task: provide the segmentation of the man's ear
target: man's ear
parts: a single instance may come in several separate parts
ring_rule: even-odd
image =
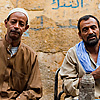
[[[26,25],[24,33],[29,27],[29,25]]]
[[[4,20],[5,26],[7,29],[7,21],[8,23],[7,19]]]
[[[82,39],[81,32],[78,32],[79,38]]]

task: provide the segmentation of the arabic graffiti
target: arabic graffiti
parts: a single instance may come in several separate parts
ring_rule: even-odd
[[[64,26],[58,25],[59,28],[72,28],[77,29],[77,26],[72,25],[72,21],[73,20],[69,19],[69,26]]]
[[[72,28],[77,29],[77,26],[72,25],[72,21],[73,20],[69,19],[69,25],[64,26],[58,25],[57,24],[58,28]],[[42,27],[39,28],[30,28],[31,30],[38,31],[42,29],[43,29],[43,16],[38,16],[37,19],[40,18],[41,20],[40,25],[38,25]],[[54,27],[53,27],[46,27],[46,29],[51,29],[49,28],[54,29]]]
[[[68,7],[75,8],[79,7],[79,1],[78,0],[76,1],[77,5],[73,6],[72,2],[70,0],[69,4],[70,2],[70,5],[66,5],[66,3],[62,4],[61,6],[60,1],[61,0],[57,0],[57,1],[56,3],[56,0],[53,0],[53,3],[52,4],[58,3],[57,4],[57,7],[55,8],[51,8],[54,9],[59,9],[61,7]],[[83,9],[83,0],[81,0],[81,6]],[[65,0],[64,1],[65,3]],[[67,2],[67,1],[66,0],[66,2]]]
[[[41,19],[41,23],[40,24],[41,28],[43,28],[43,16],[38,16],[37,19],[41,18],[39,19]]]
[[[64,26],[60,25],[57,25],[58,28],[72,28],[77,29],[77,26],[73,25],[72,26],[72,21],[73,20],[69,19],[69,25]],[[43,29],[43,16],[38,16],[37,19],[41,19],[41,21],[39,25],[40,26],[42,27],[39,28],[28,28],[35,31],[39,31],[39,30]],[[29,30],[26,30],[23,34],[22,36],[27,37],[29,37]],[[49,28],[54,29],[53,25],[52,27],[47,27],[44,29],[51,29]]]
[[[39,28],[29,28],[36,31],[37,31],[43,28],[43,16],[38,16],[37,19],[39,19],[40,17],[41,21],[40,26],[42,27]],[[29,37],[29,34],[27,29],[23,34],[22,36],[27,37]]]
[[[22,36],[27,37],[29,37],[29,34],[27,29],[23,34]]]

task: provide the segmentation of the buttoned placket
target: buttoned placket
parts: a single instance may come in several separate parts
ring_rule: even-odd
[[[7,50],[8,54],[7,52],[7,63],[9,66],[9,62],[11,58],[11,45],[8,45]]]
[[[8,45],[7,48],[7,53],[8,51],[7,56],[7,68],[5,70],[4,81],[2,87],[2,91],[6,91],[6,90],[10,89],[9,84],[9,79],[11,72],[12,68],[8,65],[10,65],[11,54],[10,49],[11,49],[11,45]]]

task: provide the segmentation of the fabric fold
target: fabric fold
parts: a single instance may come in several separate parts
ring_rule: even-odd
[[[96,70],[100,65],[100,46],[99,49],[98,57],[96,67],[94,70],[91,66],[91,63],[89,55],[85,48],[84,43],[82,40],[81,43],[80,41],[77,45],[76,43],[76,53],[79,60],[83,68],[87,73],[91,73],[91,72]]]

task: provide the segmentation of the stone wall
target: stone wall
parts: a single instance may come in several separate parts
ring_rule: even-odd
[[[22,41],[33,48],[37,53],[40,67],[42,81],[43,87],[43,97],[40,99],[43,100],[53,100],[54,90],[54,80],[55,72],[61,65],[63,61],[65,55],[68,49],[73,46],[80,41],[80,40],[77,33],[77,22],[80,17],[86,14],[91,14],[95,16],[99,19],[100,19],[99,12],[100,14],[100,0],[0,0],[0,38],[1,38],[6,34],[6,30],[4,24],[4,20],[7,16],[8,12],[13,8],[18,7],[25,8],[28,13],[30,18],[29,20],[30,28],[23,34]],[[61,86],[62,82],[61,80],[59,86],[59,90],[61,90]],[[60,76],[59,79],[60,80]]]

